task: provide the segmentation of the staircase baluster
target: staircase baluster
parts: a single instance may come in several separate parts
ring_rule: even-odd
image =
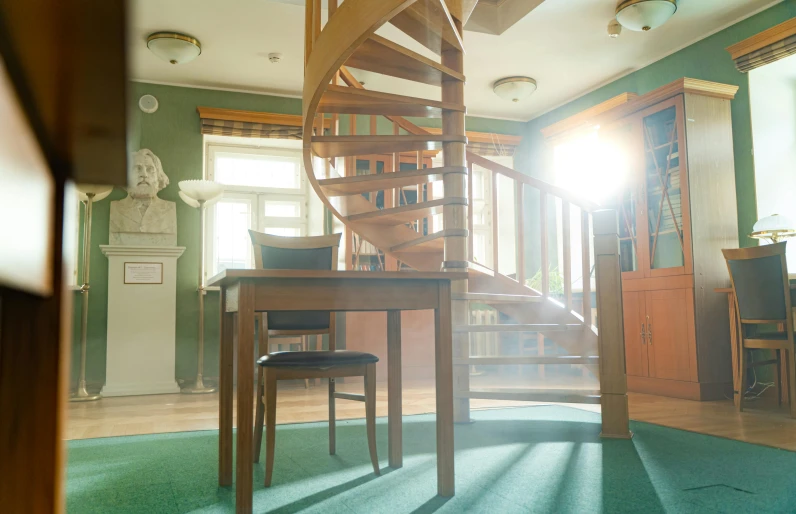
[[[570,205],[568,201],[562,199],[561,203],[562,207],[562,217],[563,261],[563,285],[564,303],[568,311],[571,310],[572,306],[571,261],[571,240],[570,211]]]
[[[469,206],[468,213],[468,255],[470,261],[474,261],[474,245],[473,241],[474,237],[473,228],[473,218],[474,214],[473,209],[473,164],[469,162],[467,164],[468,172],[467,176],[468,190],[468,202]]]
[[[499,217],[498,214],[498,173],[491,169],[491,182],[492,186],[491,191],[492,221],[492,229],[493,263],[492,268],[495,273],[499,273],[499,249],[498,226]]]
[[[541,241],[540,245],[541,257],[541,276],[542,294],[545,298],[549,296],[549,263],[548,240],[548,220],[547,193],[540,191],[540,233]]]
[[[589,228],[590,223],[589,216],[589,212],[585,210],[581,210],[581,234],[582,256],[582,312],[586,328],[591,326],[591,272],[590,251],[591,237],[590,239]]]
[[[516,273],[517,281],[524,286],[525,282],[525,227],[524,204],[524,184],[516,180],[514,184],[515,196],[515,215],[517,219],[516,256]]]

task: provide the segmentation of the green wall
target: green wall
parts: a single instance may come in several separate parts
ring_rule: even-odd
[[[738,72],[725,48],[784,21],[796,16],[796,0],[786,0],[781,3],[736,24],[648,66],[600,88],[546,114],[532,120],[527,125],[521,157],[518,161],[522,163],[521,171],[546,179],[545,154],[545,141],[539,130],[624,92],[633,92],[641,95],[682,77],[694,78],[740,86],[732,105],[732,115],[740,246],[750,246],[757,243],[747,237],[757,217],[753,158],[748,75]]]
[[[187,248],[178,261],[177,277],[176,378],[191,382],[196,376],[197,358],[196,348],[198,304],[197,296],[199,213],[179,200],[177,182],[187,179],[203,178],[203,138],[200,132],[200,121],[195,108],[201,106],[292,114],[301,114],[300,99],[191,88],[147,84],[134,82],[130,86],[129,149],[149,148],[159,157],[170,180],[170,185],[158,194],[162,199],[177,202],[178,244]],[[88,341],[87,380],[90,389],[97,389],[104,384],[105,374],[108,288],[107,284],[108,262],[98,245],[108,244],[108,233],[110,201],[124,198],[125,192],[117,188],[111,196],[95,205],[93,217]],[[216,377],[218,372],[218,294],[210,291],[206,297],[205,376]],[[508,134],[519,134],[526,128],[523,123],[467,117],[467,129]],[[72,373],[72,387],[76,387],[79,371],[80,294],[74,293],[74,327]],[[153,94],[159,101],[159,110],[152,114],[144,114],[137,107],[137,101],[144,94]],[[383,127],[392,134],[392,126],[388,123]],[[413,120],[419,124],[438,120]],[[358,123],[367,127],[367,119]]]

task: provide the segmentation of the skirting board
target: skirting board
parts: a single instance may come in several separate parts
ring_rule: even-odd
[[[708,401],[732,398],[732,382],[706,383],[671,380],[643,377],[627,376],[627,388],[629,392],[633,392],[671,397],[699,401]]]
[[[180,393],[180,389],[176,381],[170,381],[172,382],[136,384],[136,383],[131,384],[105,385],[102,390],[101,394],[105,397],[128,396]]]

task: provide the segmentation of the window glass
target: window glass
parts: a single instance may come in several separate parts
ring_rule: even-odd
[[[262,156],[247,154],[235,154],[223,152],[215,152],[214,180],[227,185],[285,189],[299,189],[301,180],[300,159],[291,157],[269,156]]]

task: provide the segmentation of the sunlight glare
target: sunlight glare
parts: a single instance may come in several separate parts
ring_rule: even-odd
[[[554,152],[554,165],[557,184],[567,189],[578,196],[601,205],[609,204],[625,183],[628,175],[628,155],[619,145],[600,139],[598,130],[593,130],[586,135],[556,145]]]

